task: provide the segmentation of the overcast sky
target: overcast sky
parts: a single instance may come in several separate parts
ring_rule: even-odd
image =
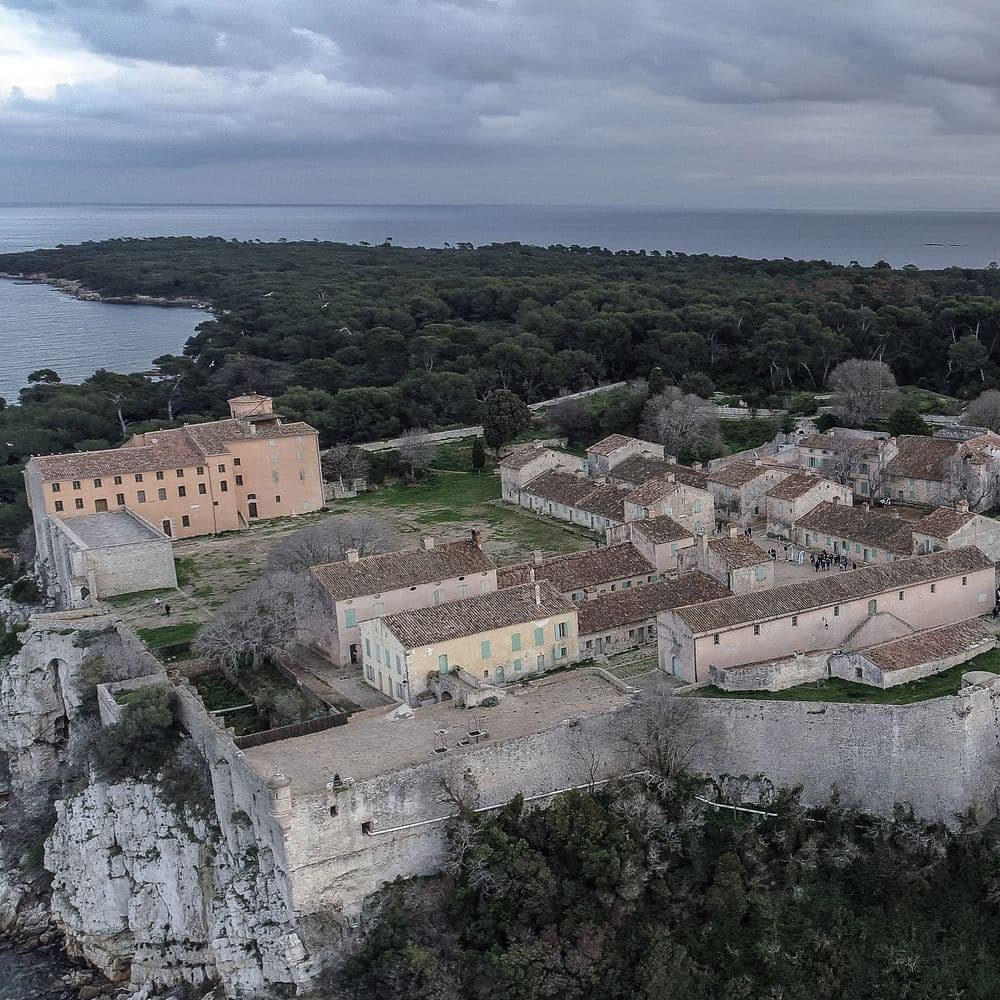
[[[0,0],[0,201],[488,202],[638,204],[702,207],[1000,208],[1000,9],[994,0],[450,0]]]

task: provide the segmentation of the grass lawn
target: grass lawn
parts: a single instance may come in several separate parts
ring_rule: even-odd
[[[966,404],[961,400],[925,389],[912,386],[904,386],[890,392],[892,396],[901,397],[901,402],[913,406],[922,414],[935,413],[933,414],[957,415],[963,412]]]
[[[165,598],[177,593],[176,588],[160,588],[103,598],[104,602],[114,607],[122,607],[138,602],[152,602],[156,597]]]
[[[155,648],[193,640],[202,623],[192,622],[177,622],[172,624],[138,629],[137,634],[148,646]]]
[[[909,704],[925,700],[957,694],[961,686],[961,678],[964,673],[977,670],[1000,673],[1000,649],[994,649],[967,662],[935,675],[884,690],[836,678],[801,685],[775,692],[761,691],[727,692],[711,685],[694,693],[701,697],[732,698],[759,700],[895,704]]]

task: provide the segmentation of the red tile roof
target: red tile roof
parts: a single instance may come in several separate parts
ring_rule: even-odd
[[[939,507],[919,520],[913,523],[912,528],[913,532],[922,534],[939,539],[947,539],[977,517],[973,512],[961,512],[949,507]]]
[[[770,557],[749,538],[738,535],[734,537],[727,536],[708,540],[709,549],[724,560],[729,568],[734,569],[745,568],[772,561]]]
[[[693,533],[668,516],[665,515],[650,519],[631,522],[631,528],[633,535],[640,534],[654,544],[659,544],[693,538]]]
[[[917,632],[908,636],[861,650],[862,655],[883,671],[899,670],[974,650],[986,643],[995,645],[996,637],[990,628],[978,618]]]
[[[768,468],[741,461],[737,461],[721,468],[709,471],[707,475],[708,481],[718,483],[725,486],[738,487],[745,485],[768,473]]]
[[[559,591],[567,594],[614,581],[656,575],[656,570],[630,542],[555,556],[544,560],[538,566],[531,561],[498,568],[498,587],[507,587],[530,582],[532,568],[535,580],[546,580],[554,584]]]
[[[821,533],[900,555],[909,555],[913,553],[912,534],[914,525],[896,516],[829,501],[824,501],[795,521],[795,528]]]
[[[770,487],[764,495],[778,500],[789,501],[798,499],[820,486],[838,486],[829,480],[804,472],[796,472],[789,476],[781,482]]]

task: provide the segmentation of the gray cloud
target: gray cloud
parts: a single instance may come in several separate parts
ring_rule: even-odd
[[[274,184],[288,178],[288,197],[317,198],[334,178],[352,178],[372,200],[572,200],[779,204],[853,204],[867,187],[872,199],[957,204],[995,196],[993,172],[1000,141],[1000,20],[986,0],[845,0],[828,8],[792,0],[586,0],[283,0],[201,0],[187,4],[160,0],[0,0],[0,8],[106,62],[107,72],[81,76],[49,93],[34,93],[29,80],[0,99],[0,181],[37,198],[47,168],[104,169],[141,188],[143,174],[170,198],[226,187],[220,170]]]

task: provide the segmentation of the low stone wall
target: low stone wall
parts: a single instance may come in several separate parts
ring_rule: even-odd
[[[338,715],[329,715],[319,718],[291,724],[240,737],[235,737],[234,742],[239,749],[243,749],[324,731],[339,725],[345,725],[349,719],[345,713]]]
[[[810,654],[802,654],[779,660],[762,662],[727,668],[709,666],[709,682],[726,691],[750,691],[757,690],[776,691],[805,683],[826,679],[829,675],[827,663],[829,652],[823,651]]]
[[[870,661],[862,651],[839,653],[830,656],[829,663],[831,676],[884,688],[890,688],[939,673],[966,662],[994,648],[997,640],[992,637],[974,647],[951,656],[934,659],[907,668],[885,671]]]

